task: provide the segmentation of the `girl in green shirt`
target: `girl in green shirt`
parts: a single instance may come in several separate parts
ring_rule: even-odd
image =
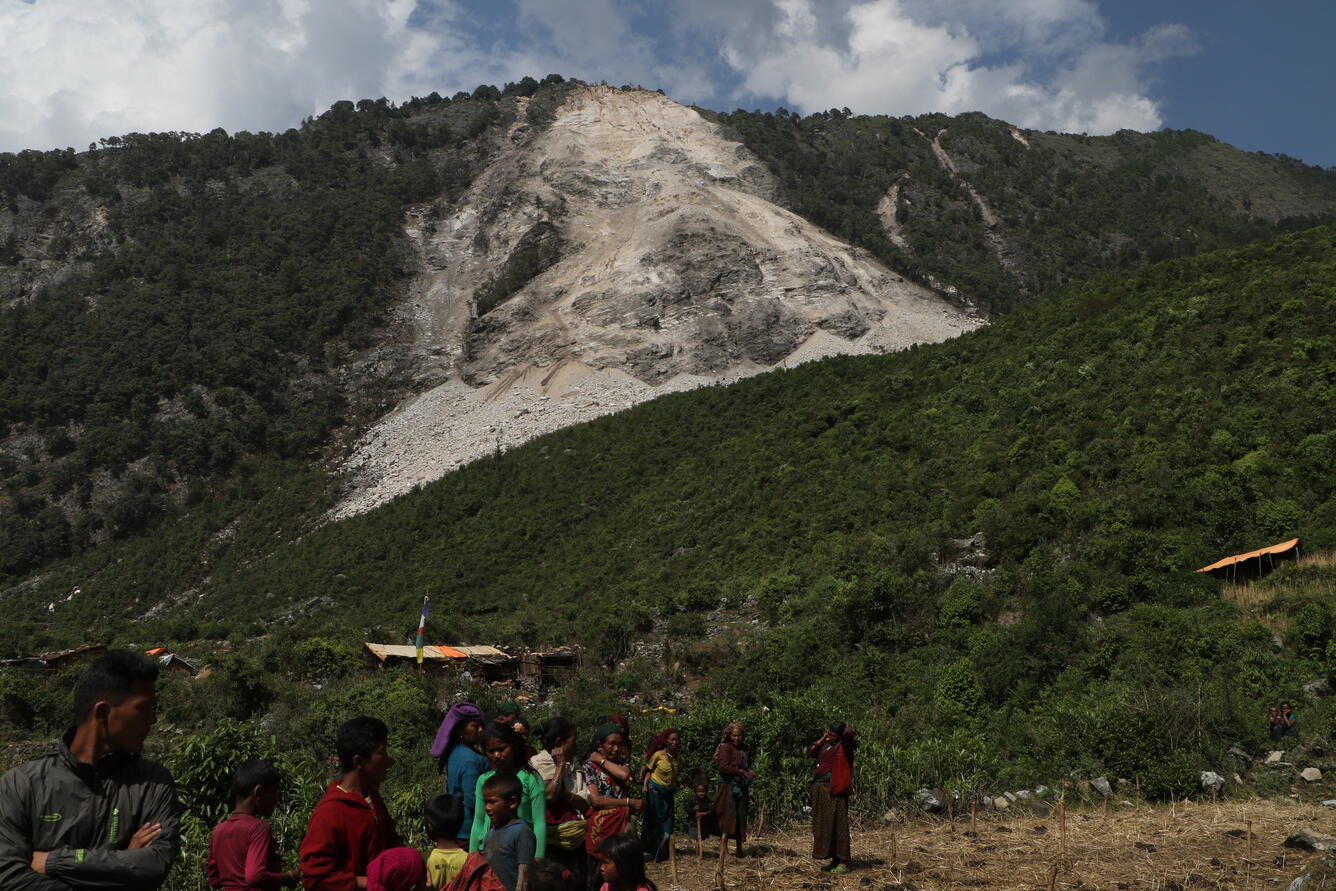
[[[480,776],[476,785],[476,799],[468,851],[481,851],[490,827],[490,821],[485,812],[483,801],[483,784],[499,769],[514,771],[520,780],[523,791],[517,816],[529,825],[535,836],[535,858],[544,858],[546,851],[546,791],[544,782],[527,760],[527,741],[510,726],[494,725],[487,728],[484,744],[484,753],[493,768]]]

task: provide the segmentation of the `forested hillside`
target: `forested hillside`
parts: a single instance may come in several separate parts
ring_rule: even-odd
[[[21,615],[82,585],[51,617],[63,638],[96,627],[103,636],[144,641],[149,633],[246,637],[276,613],[298,638],[321,632],[351,648],[367,628],[390,640],[407,630],[425,593],[448,640],[585,643],[595,659],[624,667],[602,694],[666,695],[689,673],[704,677],[704,691],[741,706],[813,702],[891,729],[908,745],[952,746],[1021,771],[1103,763],[1113,772],[1156,771],[1155,790],[1170,791],[1257,729],[1256,705],[1332,672],[1333,609],[1317,591],[1302,588],[1270,603],[1265,626],[1192,570],[1224,555],[1300,534],[1309,550],[1336,547],[1336,313],[1336,230],[1330,227],[1095,280],[950,342],[892,355],[831,360],[712,389],[669,396],[478,463],[365,516],[297,534],[277,495],[246,529],[277,533],[270,557],[231,547],[226,526],[189,525],[105,552],[104,564],[71,564],[6,597]],[[172,601],[171,618],[137,622],[145,603]],[[656,656],[636,655],[635,640],[654,633],[666,643]],[[720,609],[735,618],[731,630],[702,639]],[[31,634],[41,627],[10,625],[10,634]]]
[[[479,171],[513,144],[519,104],[528,103],[524,127],[542,127],[571,87],[554,76],[442,98],[345,102],[285,133],[134,134],[106,139],[86,152],[0,154],[0,582],[19,584],[72,555],[90,555],[113,542],[146,536],[145,547],[192,529],[223,527],[218,546],[259,558],[284,528],[297,535],[325,510],[333,479],[326,472],[360,430],[417,386],[390,322],[411,270],[404,243],[405,209],[414,207],[430,221],[448,212]],[[1283,158],[1248,155],[1194,133],[1126,134],[1103,138],[1013,132],[1006,124],[975,115],[894,119],[831,112],[800,119],[787,113],[712,115],[772,168],[791,207],[911,277],[999,312],[1099,272],[1269,235],[1331,213],[1336,206],[1336,175]],[[174,578],[203,570],[213,558],[197,549]],[[260,531],[276,499],[282,520]],[[898,227],[893,241],[877,208]]]
[[[326,113],[282,134],[136,134],[107,140],[97,151],[0,154],[0,339],[0,578],[18,578],[56,558],[140,533],[280,461],[293,473],[328,453],[338,430],[363,423],[388,407],[410,381],[382,332],[410,267],[403,245],[404,209],[413,202],[453,202],[497,149],[496,136],[515,118],[515,101],[524,96],[538,108],[560,101],[560,78],[462,94],[450,101],[434,95],[396,107],[384,101],[339,102]]]
[[[1293,158],[1242,152],[1196,131],[1123,132],[1104,137],[1024,131],[978,113],[911,117],[855,116],[837,109],[802,117],[781,109],[777,114],[739,111],[715,117],[776,171],[795,210],[834,233],[869,250],[892,267],[939,288],[956,288],[963,297],[995,312],[1012,310],[1031,298],[1109,270],[1138,268],[1148,263],[1245,242],[1330,221],[1336,211],[1336,171],[1308,166]]]

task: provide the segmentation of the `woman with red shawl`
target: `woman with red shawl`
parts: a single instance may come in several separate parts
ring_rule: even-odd
[[[587,823],[585,845],[589,860],[588,880],[595,889],[600,877],[598,857],[599,846],[606,838],[624,832],[629,823],[631,813],[640,811],[643,805],[642,799],[631,797],[627,787],[631,771],[625,766],[628,752],[621,727],[607,722],[594,732],[592,750],[582,770],[588,794],[589,808],[586,814]]]
[[[742,723],[734,721],[727,725],[720,743],[715,751],[713,760],[719,774],[720,784],[714,807],[714,811],[720,833],[726,837],[734,837],[737,856],[742,856],[742,847],[744,843],[748,816],[749,787],[752,777],[750,751],[744,740]]]
[[[817,859],[830,858],[831,863],[821,869],[837,875],[850,872],[850,836],[848,816],[848,800],[852,792],[852,777],[855,742],[853,732],[846,724],[837,722],[829,725],[820,737],[808,746],[807,755],[816,760],[811,791],[811,809],[813,825],[813,857]]]

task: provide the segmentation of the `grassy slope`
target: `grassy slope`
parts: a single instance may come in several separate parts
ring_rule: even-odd
[[[232,538],[181,525],[156,544],[124,543],[95,576],[64,569],[9,600],[17,616],[79,579],[83,589],[51,621],[105,638],[146,642],[154,632],[192,636],[198,623],[244,640],[262,629],[280,633],[222,660],[207,682],[171,693],[175,714],[264,718],[284,745],[315,755],[339,716],[366,709],[393,719],[407,745],[431,732],[433,695],[411,673],[348,674],[350,666],[363,633],[393,640],[413,623],[421,594],[433,595],[433,634],[475,641],[583,640],[600,660],[626,657],[628,641],[653,625],[670,629],[666,659],[630,658],[619,672],[596,671],[564,693],[559,707],[587,724],[636,693],[642,705],[675,689],[685,665],[707,673],[706,702],[687,718],[694,746],[705,749],[719,721],[740,709],[775,762],[764,795],[776,814],[796,807],[801,771],[788,762],[804,731],[835,713],[856,720],[867,736],[865,764],[881,802],[924,784],[1050,781],[1076,767],[1141,779],[1148,796],[1180,796],[1195,787],[1197,770],[1222,767],[1230,744],[1259,745],[1258,703],[1299,695],[1303,682],[1333,673],[1336,620],[1321,586],[1284,586],[1261,614],[1249,615],[1191,569],[1223,554],[1300,534],[1314,551],[1336,544],[1336,433],[1333,429],[1336,230],[1324,228],[1091,284],[956,341],[890,356],[835,360],[653,402],[481,462],[363,517],[312,531],[288,524],[303,481],[258,477],[251,484],[269,495],[265,511],[243,512]],[[722,601],[762,621],[714,653],[670,630]],[[210,577],[158,621],[128,623],[179,572],[192,547],[208,552]],[[956,552],[949,539],[982,530],[991,571],[945,573]],[[1304,709],[1306,740],[1327,747],[1336,713],[1322,704]],[[314,690],[301,682],[338,673],[349,680]],[[287,542],[260,559],[264,537]],[[291,609],[290,625],[266,620]],[[431,772],[415,754],[414,776]]]
[[[1293,532],[1329,539],[1333,397],[1333,229],[1321,229],[1266,244],[1169,264],[1088,287],[957,341],[888,357],[839,359],[703,392],[680,394],[542,440],[449,477],[366,517],[324,529],[225,586],[238,593],[258,585],[291,591],[296,598],[358,588],[386,595],[385,619],[423,592],[433,593],[460,614],[506,611],[529,601],[560,612],[587,596],[616,592],[652,602],[704,581],[741,594],[766,574],[787,570],[809,578],[840,571],[842,563],[914,569],[947,539],[983,529],[995,562],[1016,565],[1036,553],[1053,552],[1115,584],[1173,585],[1178,573],[1222,553]]]
[[[574,637],[613,659],[655,617],[732,600],[779,622],[778,631],[739,658],[733,684],[763,676],[772,693],[794,688],[814,666],[803,636],[845,641],[857,671],[872,676],[900,658],[940,667],[970,647],[987,696],[1000,704],[1041,690],[1090,648],[1087,614],[1124,618],[1137,603],[1182,608],[1214,603],[1213,587],[1188,571],[1221,555],[1300,533],[1316,548],[1336,540],[1333,319],[1330,307],[1336,292],[1336,231],[1325,228],[1246,248],[1178,261],[1089,285],[957,341],[891,356],[837,359],[714,389],[675,395],[538,441],[450,476],[370,514],[297,537],[291,526],[271,536],[288,541],[266,558],[217,556],[197,603],[172,612],[231,627],[293,609],[304,628],[327,625],[352,638],[369,625],[391,640],[408,627],[422,594],[430,594],[454,638],[540,642]],[[111,628],[143,610],[131,600],[172,584],[155,552],[142,549],[89,580],[67,609],[69,626],[107,614]],[[951,557],[950,540],[982,530],[994,571],[975,584],[924,571]],[[1193,621],[1233,621],[1214,604]],[[55,581],[24,596],[45,601],[60,589]],[[990,623],[1005,612],[1025,619],[1004,628]]]
[[[141,611],[267,554],[271,542],[309,529],[325,495],[302,470],[301,497],[283,497],[282,520],[262,532],[250,517],[275,511],[253,503],[254,480],[288,477],[298,465],[339,449],[338,441],[394,398],[394,376],[341,386],[341,374],[372,337],[404,271],[398,240],[403,202],[439,194],[455,198],[489,156],[515,102],[482,88],[474,99],[420,100],[397,109],[379,102],[342,103],[298,130],[283,134],[131,135],[111,149],[85,154],[54,152],[0,157],[0,226],[18,225],[0,248],[0,266],[22,279],[19,258],[63,258],[80,271],[30,304],[0,311],[0,430],[11,435],[0,443],[0,581],[43,588],[50,603],[103,567],[114,567],[102,585],[135,592]],[[1104,270],[1259,237],[1336,206],[1336,176],[1289,160],[1242,153],[1195,133],[1089,138],[1034,133],[1026,150],[1001,122],[974,115],[897,119],[817,114],[803,120],[738,112],[722,118],[776,170],[788,200],[803,214],[912,274],[996,297],[1000,308]],[[1002,269],[988,244],[969,197],[932,156],[927,138],[944,129],[943,142],[966,178],[990,201],[1018,268]],[[88,611],[68,610],[51,638],[33,621],[0,638],[0,650],[25,650],[101,620],[96,601]],[[899,176],[911,245],[903,252],[890,245],[871,209]],[[531,85],[530,116],[545,121],[567,88]],[[106,213],[107,229],[93,226],[96,206]],[[679,563],[695,578],[690,550]]]

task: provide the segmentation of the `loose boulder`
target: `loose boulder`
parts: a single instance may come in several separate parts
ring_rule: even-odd
[[[1323,776],[1322,771],[1315,767],[1307,767],[1299,773],[1300,777],[1307,782],[1317,782],[1321,780]]]
[[[1310,702],[1315,702],[1329,694],[1331,689],[1329,682],[1324,678],[1320,678],[1305,683],[1302,688],[1305,696]]]
[[[1264,764],[1274,764],[1279,762],[1284,758],[1284,751],[1271,751],[1264,760]]]
[[[922,810],[927,813],[939,813],[944,809],[944,805],[940,797],[929,790],[925,788],[918,790],[915,794],[915,804]]]
[[[1336,854],[1327,853],[1311,862],[1289,885],[1285,891],[1322,891],[1336,886]]]
[[[1106,777],[1101,776],[1095,778],[1090,781],[1093,789],[1101,795],[1106,797],[1112,795],[1112,787]]]
[[[1200,783],[1202,790],[1213,794],[1217,794],[1223,791],[1226,785],[1226,780],[1214,771],[1202,771],[1200,775]]]
[[[1308,851],[1327,851],[1336,850],[1336,837],[1322,835],[1306,828],[1297,831],[1289,836],[1283,843],[1284,847]]]

